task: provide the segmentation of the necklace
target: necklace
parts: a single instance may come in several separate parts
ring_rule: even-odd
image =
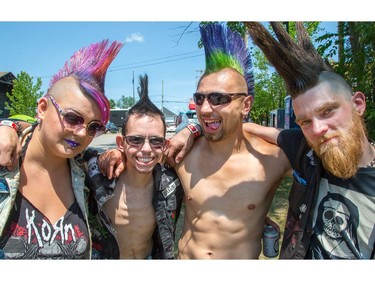
[[[367,167],[375,167],[375,158],[366,166]],[[370,142],[370,143],[375,150],[375,143],[374,142]]]

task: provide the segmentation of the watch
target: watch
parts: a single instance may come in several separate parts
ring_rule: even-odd
[[[11,127],[16,131],[19,136],[20,134],[22,129],[20,125],[15,122],[8,120],[0,120],[0,126],[6,126]]]

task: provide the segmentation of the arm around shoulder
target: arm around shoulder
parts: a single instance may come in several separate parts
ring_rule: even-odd
[[[244,123],[243,126],[243,131],[257,136],[273,144],[277,144],[277,139],[281,131],[281,130],[274,127],[268,127],[259,125],[255,123]]]

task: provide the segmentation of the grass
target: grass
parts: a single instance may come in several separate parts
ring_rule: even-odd
[[[290,188],[292,183],[292,179],[288,177],[284,178],[276,192],[270,208],[268,216],[275,222],[279,225],[280,229],[280,237],[279,246],[281,247],[283,235],[288,206],[288,199]],[[178,240],[180,236],[182,230],[184,214],[184,205],[181,211],[180,217],[177,223],[176,236],[175,251],[176,256],[177,254]],[[270,259],[261,254],[259,259]],[[272,258],[277,259],[278,257]]]
[[[284,178],[276,192],[271,205],[268,216],[275,222],[279,225],[280,229],[279,249],[281,248],[282,240],[287,213],[288,207],[288,198],[290,190],[292,183],[292,179],[288,177]],[[262,254],[261,252],[260,259],[269,259]],[[278,257],[272,258],[274,259],[279,258]]]

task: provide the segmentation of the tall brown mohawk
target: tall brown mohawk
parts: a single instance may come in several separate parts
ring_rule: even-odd
[[[275,68],[279,75],[284,79],[288,93],[294,98],[309,89],[317,85],[320,73],[323,71],[332,71],[329,65],[326,64],[313,45],[302,22],[296,22],[297,38],[297,43],[292,39],[280,22],[270,22],[272,28],[277,38],[274,38],[271,34],[260,22],[244,22],[249,34],[254,42],[263,52],[269,61]]]

